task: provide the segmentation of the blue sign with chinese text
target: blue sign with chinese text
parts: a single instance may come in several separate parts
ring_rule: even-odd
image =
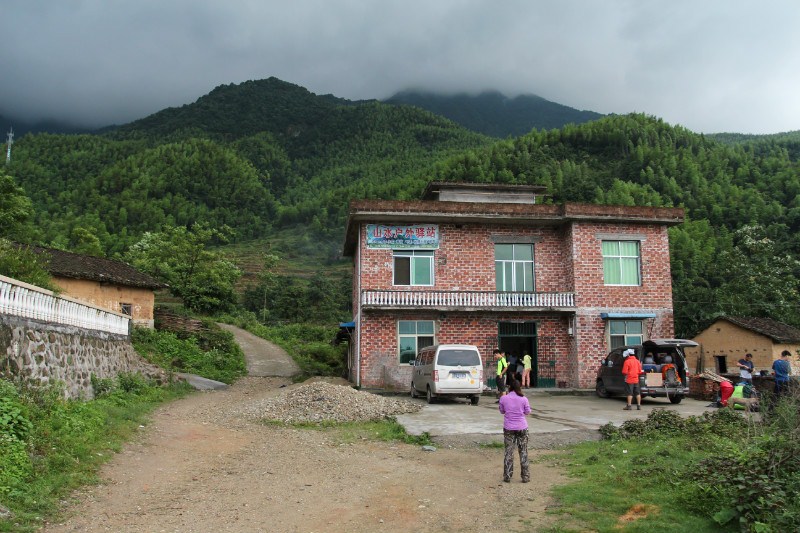
[[[367,248],[405,249],[439,249],[439,228],[437,224],[419,225],[389,225],[367,224]]]

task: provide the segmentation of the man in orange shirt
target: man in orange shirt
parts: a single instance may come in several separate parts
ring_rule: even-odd
[[[625,359],[623,365],[622,372],[625,377],[627,396],[627,404],[624,410],[632,410],[632,399],[635,394],[637,403],[637,410],[641,410],[641,394],[639,384],[639,376],[643,370],[640,362],[636,356],[634,349],[628,349],[623,352]]]

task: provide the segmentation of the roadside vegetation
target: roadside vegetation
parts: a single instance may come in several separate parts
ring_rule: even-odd
[[[132,337],[132,341],[138,353],[150,362],[171,372],[191,373],[210,379],[230,384],[247,373],[246,365],[243,352],[233,338],[232,334],[221,329],[210,319],[202,319],[203,329],[196,331],[179,331],[175,332],[145,328],[135,328]]]
[[[49,518],[57,515],[70,492],[83,485],[96,483],[98,468],[117,452],[147,420],[148,414],[161,403],[185,395],[189,389],[185,384],[173,384],[166,387],[157,386],[134,374],[123,374],[115,379],[92,379],[97,397],[93,401],[65,400],[59,387],[36,388],[0,379],[0,502],[9,513],[8,518],[0,517],[0,532],[22,532],[35,531]]]
[[[288,426],[299,428],[323,431],[330,434],[337,443],[348,444],[364,440],[373,440],[391,442],[399,442],[416,445],[429,445],[433,444],[429,434],[415,435],[408,434],[403,426],[393,418],[388,418],[383,420],[363,422],[330,422],[285,424],[278,422],[267,422],[271,425]]]
[[[601,427],[604,441],[582,443],[554,459],[576,480],[554,490],[560,504],[554,512],[561,517],[552,531],[563,531],[686,532],[737,531],[771,533],[800,530],[800,504],[796,496],[800,491],[800,394],[783,400],[768,411],[752,417],[730,409],[722,409],[686,419],[669,410],[654,410],[646,420],[630,420],[617,427],[611,424]]]

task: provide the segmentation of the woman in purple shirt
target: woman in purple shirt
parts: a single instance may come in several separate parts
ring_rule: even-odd
[[[505,448],[503,476],[503,482],[509,482],[513,474],[514,450],[517,447],[520,457],[522,482],[527,484],[530,480],[530,475],[528,457],[528,424],[525,417],[531,412],[529,401],[522,392],[520,384],[517,380],[513,380],[509,387],[512,391],[500,398],[499,409],[504,416],[504,442]]]

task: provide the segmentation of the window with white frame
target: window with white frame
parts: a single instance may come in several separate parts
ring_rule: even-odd
[[[395,250],[393,261],[393,284],[403,286],[432,286],[434,281],[433,276],[433,264],[434,252],[429,250]]]
[[[414,321],[398,320],[398,327],[399,362],[404,365],[416,358],[417,353],[421,349],[435,344],[434,321]]]
[[[496,291],[517,291],[532,292],[534,288],[534,265],[533,244],[495,244]]]
[[[602,240],[602,248],[604,281],[605,285],[613,285],[636,286],[640,285],[640,245],[639,241],[630,241]]]
[[[643,322],[640,320],[611,320],[608,322],[610,346],[611,350],[622,346],[642,344],[643,340]]]

